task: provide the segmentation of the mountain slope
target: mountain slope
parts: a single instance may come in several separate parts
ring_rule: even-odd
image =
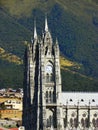
[[[24,56],[25,45],[24,44],[24,40],[30,39],[30,34],[31,32],[18,23],[17,22],[17,21],[5,12],[3,11],[5,10],[0,9],[0,88],[7,87],[14,87],[12,88],[19,87],[23,87],[23,67],[21,58],[25,57]]]
[[[17,55],[21,57],[23,57],[24,53],[24,44],[23,44],[25,40],[29,40],[31,36],[31,32],[23,26],[18,23],[15,19],[15,18],[12,17],[5,12],[3,11],[5,10],[0,9],[0,47],[4,48],[5,50],[9,52]]]
[[[73,62],[69,60],[68,59],[61,56],[60,59],[61,66],[62,82],[62,90],[65,91],[97,91],[98,82],[95,80],[79,73],[78,71],[82,69],[83,66],[82,65],[75,62]],[[4,49],[1,49],[0,58],[0,88],[5,88],[9,87],[16,88],[23,87],[23,75],[24,69],[23,71],[24,66],[20,58],[14,55],[7,53],[6,52]],[[1,56],[4,54],[5,56],[5,58]],[[11,58],[9,57],[15,57],[15,59]]]
[[[48,14],[48,19],[49,27],[53,36],[53,41],[57,37],[59,42],[61,53],[65,56],[72,61],[76,61],[74,66],[66,66],[64,61],[63,60],[64,64],[62,70],[63,80],[62,78],[63,84],[63,90],[81,90],[79,91],[85,90],[85,86],[86,86],[86,90],[93,91],[97,91],[98,82],[95,80],[93,78],[98,78],[98,50],[98,36],[97,38],[98,30],[98,5],[94,3],[97,1],[81,0],[75,0],[74,2],[71,0],[55,0],[51,1],[47,0],[48,1],[42,0],[34,2],[33,1],[33,5],[31,8],[27,8],[27,7],[25,3],[20,6],[22,7],[20,7],[18,2],[17,1],[17,5],[15,9],[15,4],[13,1],[12,5],[7,5],[7,0],[4,0],[6,4],[2,3],[2,0],[1,0],[1,4],[3,8],[0,8],[0,47],[4,49],[6,54],[13,56],[13,55],[23,59],[24,51],[25,49],[24,40],[26,44],[27,42],[25,41],[30,41],[31,37],[33,34],[33,24],[34,18],[36,15],[37,26],[37,30],[38,34],[41,34],[43,29],[44,29],[44,24],[45,10]],[[23,67],[22,65],[18,65],[12,61],[12,63],[7,60],[9,59],[2,59],[1,55],[0,62],[0,80],[1,86],[7,87],[9,86],[14,87],[12,86],[18,87],[22,86],[23,78]],[[28,4],[27,5],[29,6],[32,0],[28,0]],[[80,65],[78,69],[78,67],[76,63],[77,61]],[[67,62],[67,64],[70,64],[74,62],[71,62],[71,63]],[[16,9],[17,13],[13,11]],[[92,77],[92,79],[88,78]],[[27,1],[22,0],[25,2]],[[20,73],[20,78],[19,76]]]
[[[55,0],[53,3],[49,11],[47,7],[49,26],[49,27],[53,35],[54,40],[57,36],[60,44],[60,48],[62,53],[69,58],[74,61],[76,61],[84,65],[85,67],[84,71],[82,73],[95,78],[98,78],[98,53],[98,35],[97,37],[98,31],[98,5],[93,2],[95,1],[83,0],[84,1],[78,0],[73,1],[71,0],[64,0],[66,1],[60,0]],[[44,5],[43,3],[43,8],[40,8],[39,4],[32,12],[32,15],[29,17],[22,17],[18,19],[18,22],[23,25],[30,30],[32,30],[31,28],[34,18],[35,15],[36,17],[37,25],[37,29],[40,35],[42,31],[44,28],[43,20],[44,22]],[[47,0],[47,6],[49,4]]]
[[[22,59],[17,56],[10,53],[6,53],[6,51],[2,48],[0,48],[0,58],[9,62],[12,62],[18,64],[18,65],[23,64],[23,61],[21,60]]]

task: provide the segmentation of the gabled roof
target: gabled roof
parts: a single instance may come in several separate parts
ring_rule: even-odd
[[[60,103],[64,105],[75,105],[78,106],[76,105],[85,106],[89,106],[87,105],[94,106],[98,106],[98,93],[90,92],[62,92],[64,93],[60,93]]]

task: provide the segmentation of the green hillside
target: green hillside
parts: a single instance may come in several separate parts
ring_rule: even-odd
[[[0,9],[0,88],[6,87],[4,88],[11,87],[15,88],[22,87],[23,87],[23,70],[22,59],[20,59],[24,57],[24,55],[25,46],[24,43],[25,43],[24,40],[29,40],[30,38],[31,32],[21,25],[13,18],[4,11],[5,10]]]
[[[88,92],[94,91],[98,91],[97,85],[98,87],[98,81],[96,80],[94,80],[94,79],[80,73],[78,72],[81,71],[83,68],[82,64],[79,64],[75,62],[73,62],[69,60],[68,59],[61,56],[60,59],[61,67],[62,83],[62,90],[65,91],[90,91]]]
[[[0,9],[0,47],[4,48],[6,51],[17,55],[21,57],[23,57],[24,53],[24,41],[29,40],[30,40],[31,36],[31,32],[23,26],[18,23],[15,19],[16,18],[14,18],[6,13],[4,10]]]
[[[60,48],[62,53],[69,58],[74,61],[76,61],[84,65],[85,67],[84,71],[82,73],[95,78],[98,78],[98,57],[98,35],[97,37],[98,31],[98,6],[94,1],[84,0],[75,0],[74,2],[71,0],[64,0],[66,1],[60,0],[55,0],[51,6],[51,7],[49,10],[47,6],[48,17],[49,25],[49,26],[54,38],[54,40],[57,36],[60,44]],[[25,17],[18,18],[18,22],[23,25],[30,30],[32,30],[32,25],[35,15],[36,17],[37,25],[37,29],[40,35],[44,26],[44,18],[45,14],[44,9],[46,9],[45,3],[46,3],[48,7],[49,4],[47,0],[47,2],[43,1],[42,0],[43,8],[40,8],[39,3],[38,6],[32,12],[32,16],[23,18]]]
[[[84,71],[82,73],[92,77],[97,78],[98,76],[98,65],[97,58],[98,53],[97,49],[98,47],[97,45],[98,39],[97,35],[98,31],[98,2],[95,0],[46,0],[30,0],[26,1],[24,0],[22,1],[18,0],[18,2],[15,0],[16,1],[8,0],[10,1],[4,0],[6,1],[1,0],[1,6],[5,11],[9,12],[9,15],[14,17],[16,21],[22,25],[23,26],[32,31],[33,27],[34,16],[35,18],[36,16],[37,24],[37,28],[41,35],[42,30],[44,26],[43,22],[45,13],[49,14],[48,15],[49,26],[53,34],[54,38],[57,36],[59,40],[62,53],[68,57],[72,60],[76,61],[83,64],[85,67]],[[27,35],[23,36],[28,40]],[[15,44],[18,46],[17,49],[19,46],[19,44]],[[16,50],[15,48],[13,52],[17,51]],[[17,38],[20,39],[22,38]]]
[[[87,91],[91,92],[95,92],[98,91],[98,81],[93,79],[80,74],[73,71],[67,70],[66,71],[62,70],[61,72],[62,76],[62,84],[63,82],[62,86],[62,90],[65,91],[86,91],[87,93]]]
[[[23,65],[18,65],[12,62],[12,63],[5,60],[1,60],[1,57],[0,60],[0,88],[8,88],[12,87],[13,88],[17,88],[21,87],[22,89],[23,85],[23,81],[22,83],[23,77]]]
[[[80,91],[84,90],[89,91],[97,91],[98,81],[97,82],[98,76],[98,35],[98,4],[97,0],[55,0],[32,0],[24,1],[26,0],[21,1],[15,0],[16,1],[8,0],[10,1],[5,0],[5,1],[1,0],[0,3],[1,8],[0,9],[0,48],[4,49],[7,55],[7,56],[3,57],[0,54],[0,87],[21,87],[23,82],[23,66],[21,63],[20,65],[12,61],[8,61],[13,57],[17,59],[16,57],[23,59],[26,41],[30,41],[32,35],[33,37],[33,23],[35,16],[36,18],[37,26],[37,30],[38,34],[41,34],[44,28],[44,24],[45,12],[48,16],[49,27],[53,36],[53,41],[57,37],[60,45],[60,49],[62,54],[72,61],[80,65],[81,64],[80,69],[77,69],[77,65],[73,67],[66,66],[62,71],[63,90],[73,90]],[[10,59],[9,57],[10,54]],[[93,77],[91,78],[88,77]]]

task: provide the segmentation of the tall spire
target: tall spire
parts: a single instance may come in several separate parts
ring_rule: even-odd
[[[37,39],[37,35],[36,26],[36,20],[34,20],[34,39]]]
[[[58,39],[56,37],[56,45],[58,45]]]
[[[47,18],[47,14],[45,17],[45,32],[48,32],[48,25]]]

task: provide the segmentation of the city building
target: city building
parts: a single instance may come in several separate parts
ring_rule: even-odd
[[[4,106],[5,105],[7,109],[17,109],[22,111],[22,100],[18,99],[10,99],[10,98],[4,102]]]
[[[22,105],[22,99],[16,98],[12,98],[8,97],[10,98],[0,97],[0,118],[5,119],[11,119],[18,120],[22,120],[22,108],[23,110]]]
[[[41,37],[38,37],[36,29],[36,23],[34,23],[34,38],[31,43],[32,44],[29,44],[25,54],[25,68],[24,87],[23,108],[23,126],[25,126],[25,130],[77,130],[87,130],[85,129],[93,130],[97,130],[98,128],[98,93],[70,92],[62,92],[61,74],[60,72],[59,51],[59,46],[57,38],[54,44],[53,41],[50,31],[48,27],[47,18],[45,18],[45,31],[42,35]]]

